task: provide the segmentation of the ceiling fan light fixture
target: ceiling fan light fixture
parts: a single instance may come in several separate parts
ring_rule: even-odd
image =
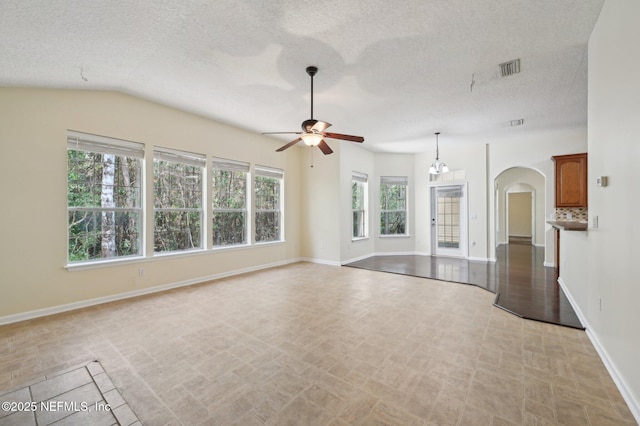
[[[318,145],[323,139],[323,135],[319,133],[308,132],[307,133],[303,133],[300,137],[307,146],[313,147]]]

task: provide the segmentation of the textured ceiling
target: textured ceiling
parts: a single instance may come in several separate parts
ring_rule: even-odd
[[[440,143],[484,142],[542,129],[586,124],[587,42],[604,0],[359,0],[268,0],[134,0],[1,0],[0,5],[0,85],[117,90],[219,120],[252,131],[297,131],[310,114],[309,78],[304,69],[310,64],[320,68],[315,80],[314,118],[333,123],[330,131],[365,136],[364,147],[374,151],[417,152],[433,149],[435,131],[441,131]],[[520,57],[522,73],[504,78],[499,75],[499,64]],[[523,118],[524,126],[510,128],[509,121]]]

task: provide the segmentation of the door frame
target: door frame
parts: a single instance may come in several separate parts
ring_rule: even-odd
[[[468,212],[468,182],[443,182],[441,183],[431,183],[429,186],[429,206],[430,216],[429,220],[431,254],[433,256],[457,257],[468,258],[469,249],[468,238],[469,221]],[[438,249],[437,244],[437,233],[435,228],[437,224],[436,214],[436,199],[435,194],[438,187],[457,187],[462,189],[463,193],[460,204],[460,246],[458,250],[446,250]]]

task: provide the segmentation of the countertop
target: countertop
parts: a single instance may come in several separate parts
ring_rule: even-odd
[[[546,222],[555,228],[566,231],[586,231],[588,228],[588,224],[584,222],[572,221],[548,221]]]

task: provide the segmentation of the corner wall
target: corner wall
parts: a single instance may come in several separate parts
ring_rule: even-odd
[[[375,213],[379,207],[373,191],[374,187],[378,184],[375,180],[374,167],[374,154],[354,144],[342,143],[340,147],[340,174],[339,201],[335,200],[340,204],[340,255],[341,263],[346,263],[353,260],[373,255],[375,251],[374,225]],[[367,227],[368,231],[368,238],[352,240],[352,195],[351,180],[353,171],[368,174],[368,210],[369,214]]]
[[[640,40],[640,27],[638,23],[640,4],[637,0],[606,0],[589,42],[588,124],[589,180],[588,184],[590,226],[593,227],[593,217],[598,216],[598,229],[589,229],[586,245],[587,258],[578,264],[567,265],[568,271],[586,267],[588,271],[586,283],[563,276],[567,289],[578,305],[586,322],[589,333],[604,357],[609,369],[635,415],[636,420],[640,423],[640,369],[637,364],[640,359],[640,288],[637,267],[639,256],[640,224],[637,213],[640,208],[638,185],[640,181],[640,120],[640,84],[638,78],[640,74],[640,57],[636,54]],[[609,186],[598,189],[595,181],[597,176],[609,176]]]

